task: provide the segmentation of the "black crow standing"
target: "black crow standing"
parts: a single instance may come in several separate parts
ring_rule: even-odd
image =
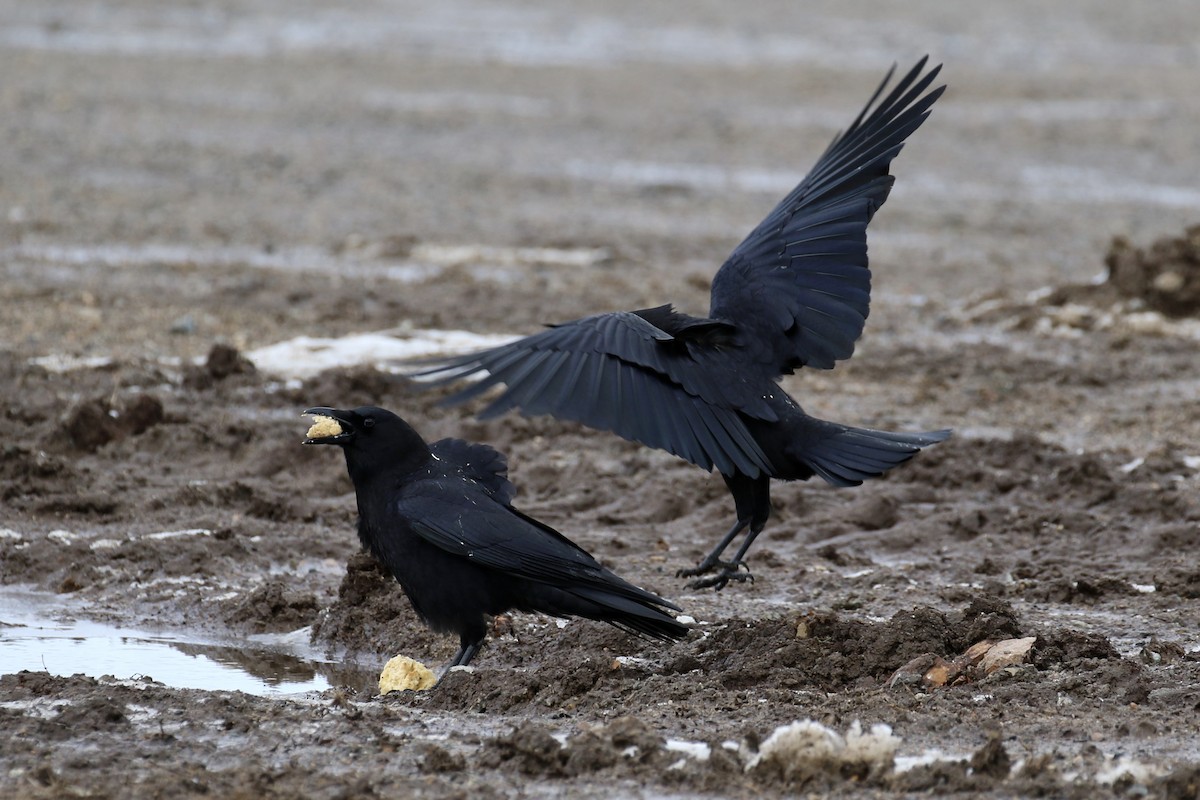
[[[573,420],[677,455],[703,468],[719,470],[734,498],[737,521],[696,568],[679,571],[685,577],[716,573],[690,586],[723,588],[730,580],[746,580],[744,557],[770,516],[769,479],[804,480],[817,474],[834,486],[858,485],[912,458],[921,448],[947,439],[951,432],[899,433],[858,428],[810,417],[779,385],[779,378],[802,367],[829,369],[851,356],[869,312],[871,274],[868,267],[866,229],[876,210],[885,202],[894,181],[888,169],[909,136],[923,123],[945,86],[926,92],[941,66],[922,74],[927,60],[922,58],[876,106],[895,70],[890,71],[856,120],[834,140],[806,177],[733,251],[713,279],[708,317],[695,317],[676,312],[672,306],[592,315],[501,346],[450,360],[417,376],[436,376],[438,384],[485,372],[485,378],[446,399],[450,403],[468,400],[503,382],[507,388],[480,413],[485,419],[518,407],[526,415],[546,414]],[[749,530],[732,560],[720,560],[726,548],[747,526]]]
[[[487,630],[487,617],[513,609],[561,617],[580,616],[609,623],[624,630],[661,640],[681,639],[689,630],[662,609],[679,610],[677,606],[621,579],[560,533],[510,506],[515,490],[508,480],[505,456],[488,446],[450,438],[427,444],[412,427],[392,412],[371,406],[347,410],[317,407],[303,413],[318,417],[304,443],[341,446],[357,498],[360,542],[399,582],[420,618],[435,631],[458,633],[461,647],[449,666],[467,665],[482,646]]]

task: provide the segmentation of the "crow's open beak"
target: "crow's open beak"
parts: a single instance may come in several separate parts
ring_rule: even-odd
[[[323,444],[342,445],[347,443],[354,438],[356,431],[350,420],[349,412],[326,407],[314,407],[303,411],[304,415],[313,417],[314,421],[302,443],[307,444]]]

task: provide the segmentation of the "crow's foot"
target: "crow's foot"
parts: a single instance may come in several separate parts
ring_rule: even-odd
[[[748,581],[754,583],[754,576],[748,572],[742,572],[737,570],[723,569],[716,574],[705,578],[690,582],[687,586],[693,589],[700,589],[712,587],[717,591],[721,590],[731,581],[742,583]]]
[[[718,591],[722,589],[731,581],[742,583],[748,581],[753,583],[754,579],[747,564],[742,560],[730,561],[723,561],[714,558],[704,560],[694,568],[678,570],[677,577],[695,577],[715,572],[716,574],[688,583],[689,588],[697,589],[713,587]]]

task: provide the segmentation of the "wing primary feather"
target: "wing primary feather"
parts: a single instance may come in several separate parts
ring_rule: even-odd
[[[491,418],[507,411],[516,406],[525,406],[530,394],[529,383],[540,384],[544,382],[544,364],[555,355],[552,351],[537,350],[526,352],[524,359],[517,362],[497,375],[506,385],[506,390],[490,404],[483,414],[483,418]]]
[[[520,403],[525,412],[531,414],[552,413],[552,409],[548,404],[549,399],[556,394],[557,382],[561,381],[565,364],[571,355],[563,351],[547,351],[548,357],[541,365],[538,375],[531,375],[523,388]]]

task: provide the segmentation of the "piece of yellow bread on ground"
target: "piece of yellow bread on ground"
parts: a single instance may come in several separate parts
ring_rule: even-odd
[[[379,678],[379,691],[381,695],[392,691],[415,690],[420,691],[432,688],[436,683],[436,677],[432,671],[419,662],[405,656],[398,655],[387,662]]]

